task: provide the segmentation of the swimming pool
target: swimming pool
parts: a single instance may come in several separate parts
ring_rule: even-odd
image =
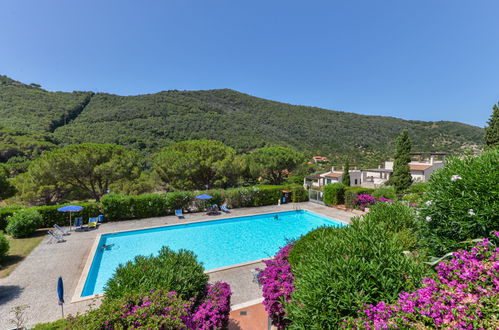
[[[295,239],[320,226],[344,226],[344,223],[304,210],[299,210],[208,221],[129,231],[101,235],[81,295],[83,297],[102,293],[106,282],[113,274],[118,265],[125,263],[138,255],[149,255],[158,253],[162,246],[167,246],[174,250],[185,249],[193,251],[207,270],[258,260],[271,257],[284,245],[288,239]],[[100,248],[104,245],[110,245],[107,249]]]

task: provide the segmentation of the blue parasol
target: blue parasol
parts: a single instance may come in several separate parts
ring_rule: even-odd
[[[57,290],[59,302],[59,306],[60,304],[61,306],[62,317],[64,318],[63,306],[64,302],[64,287],[62,277],[59,277],[58,279]]]
[[[64,206],[57,209],[60,212],[69,212],[70,214],[70,222],[69,226],[71,231],[71,222],[72,212],[78,212],[84,209],[82,206],[74,205],[66,205],[68,206]]]
[[[197,199],[211,199],[212,197],[211,195],[203,194],[196,196]]]

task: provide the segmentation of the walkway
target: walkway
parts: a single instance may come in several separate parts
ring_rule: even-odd
[[[104,223],[97,230],[73,233],[66,237],[67,242],[61,243],[48,244],[48,237],[6,278],[0,279],[0,329],[11,329],[9,313],[12,307],[23,305],[31,306],[26,313],[28,317],[28,324],[32,325],[37,323],[52,321],[61,317],[61,310],[57,300],[56,289],[57,277],[62,276],[64,280],[66,303],[64,307],[65,314],[72,314],[81,313],[88,309],[89,304],[94,303],[99,304],[98,300],[83,301],[75,303],[70,303],[97,234],[111,232],[181,223],[187,221],[198,221],[210,219],[217,219],[272,212],[292,210],[297,206],[301,208],[339,220],[349,222],[353,214],[347,212],[308,202],[304,203],[250,208],[233,209],[231,214],[225,214],[214,217],[207,216],[203,213],[187,214],[185,220],[179,220],[176,216],[171,216],[116,222]],[[210,281],[222,280],[229,283],[234,293],[231,300],[233,305],[239,304],[261,298],[261,293],[257,284],[252,281],[251,269],[262,266],[261,262],[241,267],[210,273]]]

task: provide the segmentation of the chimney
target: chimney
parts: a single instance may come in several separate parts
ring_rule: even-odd
[[[381,169],[381,165],[378,165],[378,169]]]
[[[332,166],[331,171],[334,172],[334,166]]]
[[[435,159],[435,155],[430,155],[430,164],[432,164],[433,166]]]

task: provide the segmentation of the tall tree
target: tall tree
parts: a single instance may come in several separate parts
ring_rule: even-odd
[[[110,184],[124,179],[133,180],[139,176],[140,172],[137,155],[121,146],[105,144],[84,143],[86,144],[73,145],[47,152],[31,164],[22,180],[29,187],[37,189],[33,196],[43,194],[42,198],[59,199],[71,192],[78,191],[99,201],[102,196],[107,193]]]
[[[283,147],[265,147],[256,150],[247,155],[247,160],[251,174],[255,177],[261,177],[271,184],[281,184],[286,179],[289,174],[305,161],[305,158],[303,154],[295,150]]]
[[[485,142],[488,148],[489,147],[494,147],[499,146],[499,103],[493,106],[493,111],[487,123],[488,125],[485,129]]]
[[[226,187],[232,185],[239,175],[239,170],[235,161],[235,150],[218,141],[202,139],[175,143],[163,149],[155,156],[154,165],[156,171],[162,181],[171,189],[177,190],[208,189],[216,187]]]
[[[6,168],[0,164],[0,200],[8,198],[14,196],[16,192],[14,185],[13,186],[9,180],[8,181],[9,174]]]
[[[410,155],[412,146],[410,138],[407,130],[405,130],[397,137],[397,144],[395,153],[394,158],[393,173],[389,181],[390,184],[394,186],[397,193],[401,193],[406,189],[412,184],[412,177],[410,173],[410,169],[409,164],[411,160]]]
[[[351,183],[349,171],[349,164],[347,161],[342,175],[342,183],[346,186],[350,186]]]

